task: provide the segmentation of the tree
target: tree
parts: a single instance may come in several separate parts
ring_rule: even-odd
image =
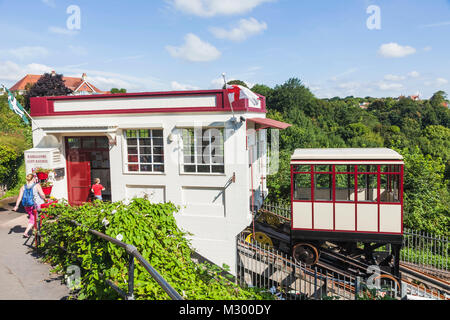
[[[244,81],[238,80],[232,80],[227,82],[227,85],[239,85],[249,89],[247,85]],[[226,87],[224,84],[223,89],[227,88]]]
[[[119,89],[117,88],[113,88],[110,90],[111,94],[127,93],[127,90],[123,88]]]
[[[430,98],[430,102],[434,108],[435,107],[442,106],[442,103],[447,101],[447,93],[441,90],[437,92],[433,94],[434,95]]]
[[[26,95],[26,108],[30,111],[30,97],[57,96],[62,96],[69,95],[74,92],[71,89],[67,88],[64,82],[62,74],[51,73],[45,73],[29,90]]]

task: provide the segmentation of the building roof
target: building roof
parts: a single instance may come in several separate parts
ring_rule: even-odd
[[[75,77],[64,77],[62,78],[68,88],[75,92],[79,92],[83,91],[101,94],[103,93],[107,93],[109,92],[102,91],[97,88],[87,81],[86,80],[86,74],[83,74],[83,76],[79,78]],[[28,74],[23,78],[16,83],[15,85],[10,88],[10,91],[22,91],[26,90],[27,83],[33,85],[40,79],[42,75],[34,75]]]
[[[393,150],[386,148],[326,148],[322,149],[296,149],[294,153],[291,158],[291,160],[402,160],[403,158],[400,154]]]

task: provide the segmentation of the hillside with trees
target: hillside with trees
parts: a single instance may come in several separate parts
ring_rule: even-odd
[[[269,200],[275,202],[288,202],[290,195],[290,170],[289,165],[290,157],[296,148],[338,148],[347,147],[358,148],[387,147],[397,150],[405,158],[405,181],[404,185],[405,201],[405,226],[418,230],[422,230],[448,236],[450,220],[450,111],[444,104],[447,100],[446,92],[440,91],[436,93],[429,99],[417,101],[403,97],[398,99],[390,98],[377,99],[368,97],[364,98],[348,97],[344,98],[318,99],[312,93],[300,80],[295,78],[273,88],[259,84],[255,85],[252,90],[267,97],[268,117],[289,123],[293,126],[280,132],[280,167],[278,172],[268,177]],[[369,102],[367,109],[359,107],[362,102]]]

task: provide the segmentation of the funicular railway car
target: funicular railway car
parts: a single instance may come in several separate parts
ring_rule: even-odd
[[[404,165],[402,156],[395,151],[385,148],[347,148],[343,149],[297,149],[291,157],[291,219],[282,218],[264,207],[256,216],[251,227],[247,229],[247,241],[256,241],[267,246],[272,246],[286,253],[290,253],[295,260],[311,266],[321,262],[332,255],[344,261],[343,268],[347,269],[346,264],[351,259],[362,262],[364,266],[378,266],[383,271],[399,277],[399,255],[403,238],[403,175]]]
[[[335,245],[338,250],[349,256],[362,257],[368,265],[390,265],[392,273],[397,275],[399,271],[399,255],[403,234],[403,175],[404,165],[402,156],[396,152],[387,148],[359,149],[347,148],[349,149],[297,149],[291,157],[291,222],[290,239],[293,258],[310,265],[318,262],[322,246],[326,243]],[[389,244],[392,252],[382,261],[377,260],[376,249]]]

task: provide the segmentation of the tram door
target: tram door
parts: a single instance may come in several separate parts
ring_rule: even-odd
[[[101,178],[101,184],[107,189],[102,193],[104,200],[111,200],[110,175],[110,167],[108,141],[106,137],[66,137],[66,143],[67,165],[68,193],[69,203],[72,205],[81,205],[86,202],[91,201],[90,194],[91,187],[95,178]]]

